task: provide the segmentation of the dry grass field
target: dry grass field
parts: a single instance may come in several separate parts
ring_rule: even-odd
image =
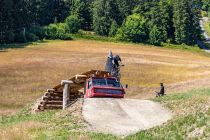
[[[122,83],[130,85],[127,91],[127,98],[146,98],[154,96],[154,92],[158,87],[160,82],[166,83],[168,93],[196,88],[209,86],[210,78],[210,57],[201,53],[192,52],[148,46],[140,45],[117,43],[82,40],[76,40],[74,41],[56,41],[34,45],[29,45],[24,48],[10,49],[4,52],[0,52],[0,115],[7,115],[15,112],[27,104],[32,102],[43,94],[47,88],[51,88],[63,79],[67,79],[72,76],[81,72],[84,72],[90,69],[99,69],[103,70],[107,55],[110,49],[115,54],[119,54],[122,58],[123,62],[126,66],[122,70]]]

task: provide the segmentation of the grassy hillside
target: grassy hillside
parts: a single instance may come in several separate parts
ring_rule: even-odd
[[[0,114],[7,115],[15,112],[27,104],[32,102],[43,94],[47,88],[51,88],[59,83],[63,79],[67,79],[76,74],[92,69],[99,69],[103,70],[107,55],[110,50],[112,50],[114,54],[118,54],[122,57],[123,63],[127,66],[122,69],[122,84],[129,84],[129,88],[126,96],[129,98],[149,98],[154,97],[154,91],[158,88],[160,81],[166,84],[168,93],[196,88],[209,86],[208,82],[209,82],[208,76],[210,76],[210,57],[201,52],[189,51],[185,51],[176,49],[162,48],[137,44],[104,42],[85,40],[76,40],[74,41],[52,41],[43,43],[29,44],[21,45],[21,48],[13,48],[19,45],[9,47],[14,49],[9,49],[0,52],[0,100]],[[187,83],[192,80],[191,84]]]
[[[54,140],[63,139],[73,139],[86,140],[90,139],[97,140],[110,140],[121,139],[128,140],[151,139],[204,139],[210,139],[210,125],[209,127],[210,119],[210,89],[202,89],[198,90],[193,90],[188,92],[178,93],[171,94],[164,97],[153,99],[154,101],[159,102],[169,109],[171,109],[174,115],[173,119],[169,121],[163,125],[147,130],[138,133],[124,138],[122,138],[107,134],[84,132],[87,125],[77,117],[71,115],[70,111],[51,111],[40,113],[33,115],[27,113],[27,107],[16,115],[9,117],[2,118],[0,122],[0,139],[27,139],[34,139],[38,140],[45,139],[50,139]]]
[[[153,99],[158,102],[159,102],[164,105],[172,111],[174,115],[174,118],[163,125],[158,127],[153,128],[149,130],[143,131],[134,135],[128,137],[126,138],[130,140],[137,139],[180,139],[178,140],[185,139],[209,139],[210,137],[210,89],[203,89],[201,90],[195,90],[183,93],[178,93],[174,94],[161,98]]]

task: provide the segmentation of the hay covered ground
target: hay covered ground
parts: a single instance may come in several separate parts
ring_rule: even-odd
[[[27,104],[32,102],[43,94],[47,88],[51,88],[59,83],[63,79],[67,79],[72,76],[90,69],[99,69],[103,70],[107,54],[111,49],[114,54],[119,54],[122,58],[123,62],[126,66],[122,70],[122,83],[130,85],[128,86],[126,98],[135,98],[139,99],[144,98],[150,98],[154,96],[154,92],[158,87],[160,82],[166,83],[168,93],[179,91],[194,89],[194,88],[209,87],[210,75],[210,57],[204,53],[162,48],[142,45],[104,42],[83,40],[75,40],[73,41],[55,41],[33,45],[29,45],[24,48],[10,49],[0,52],[0,115],[5,115],[12,114]]]

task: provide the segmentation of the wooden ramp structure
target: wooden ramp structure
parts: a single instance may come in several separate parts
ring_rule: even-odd
[[[69,95],[67,101],[68,99],[68,104],[69,106],[75,102],[78,98],[82,98],[83,96],[84,86],[86,79],[88,79],[93,76],[98,77],[108,77],[110,76],[109,72],[97,70],[92,70],[85,72],[74,76],[67,80],[70,81],[71,81],[70,88],[68,95]],[[50,109],[62,109],[63,107],[63,97],[64,85],[60,84],[58,84],[58,85],[51,89],[47,89],[47,92],[45,92],[41,99],[37,102],[36,106],[33,110],[36,112],[45,111],[43,110]]]

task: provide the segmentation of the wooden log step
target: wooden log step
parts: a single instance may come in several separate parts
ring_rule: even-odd
[[[56,96],[50,96],[48,97],[44,96],[43,95],[42,100],[47,101],[55,100],[58,101],[62,101],[64,99],[62,97]]]
[[[59,94],[63,94],[63,92],[56,91],[53,93]]]
[[[45,107],[45,105],[39,104],[37,108],[38,109],[41,111],[44,111]]]
[[[51,94],[49,92],[45,92],[44,95],[45,96],[49,96]]]
[[[64,103],[61,101],[57,101],[54,100],[50,101],[42,101],[41,104],[50,105],[48,104],[53,105],[62,105]]]
[[[52,105],[50,104],[46,105],[48,104],[44,105],[40,104],[38,108],[39,109],[42,111],[45,109],[62,109],[63,106],[61,105]]]
[[[46,104],[45,109],[62,109],[64,107],[61,105],[47,105]]]
[[[45,96],[63,96],[63,94],[59,93],[46,93]]]
[[[47,90],[48,93],[52,93],[56,91],[53,89],[47,89]]]

